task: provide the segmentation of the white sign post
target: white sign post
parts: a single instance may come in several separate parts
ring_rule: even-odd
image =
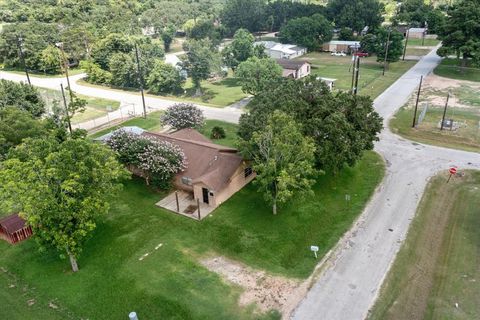
[[[317,246],[313,246],[313,244],[310,248],[311,251],[314,252],[315,258],[319,258],[317,256],[317,252],[319,251],[319,247]]]

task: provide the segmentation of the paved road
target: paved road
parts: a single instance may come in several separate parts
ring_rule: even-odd
[[[387,165],[386,177],[355,226],[349,231],[326,264],[317,281],[304,299],[293,313],[291,318],[301,320],[320,319],[337,320],[360,320],[365,318],[374,302],[384,278],[404,238],[429,178],[433,175],[454,165],[460,168],[471,168],[480,169],[480,154],[454,150],[414,143],[392,134],[387,127],[387,121],[399,107],[405,104],[417,85],[420,75],[428,75],[441,59],[432,51],[375,100],[375,108],[384,118],[384,129],[380,136],[380,140],[375,146],[375,150],[385,158]]]
[[[429,74],[441,59],[432,52],[425,57],[375,100],[375,108],[384,118],[384,129],[375,148],[385,159],[387,166],[386,177],[361,216],[355,225],[342,240],[340,244],[327,262],[319,278],[306,297],[292,314],[292,319],[305,320],[313,319],[342,320],[353,320],[365,318],[376,297],[380,286],[406,234],[409,225],[429,178],[440,170],[444,170],[453,165],[463,168],[473,168],[480,169],[480,154],[454,150],[414,143],[403,139],[391,133],[387,127],[387,121],[408,99],[417,86],[420,76]],[[123,104],[134,103],[136,113],[141,113],[141,99],[139,95],[84,86],[74,83],[82,76],[76,76],[71,78],[73,90],[84,95],[117,100]],[[242,111],[234,108],[216,108],[199,106],[208,117],[237,123]],[[33,84],[42,87],[58,89],[61,81],[65,84],[65,79],[32,78]],[[147,97],[147,104],[150,110],[164,109],[175,102],[164,99]],[[18,81],[26,79],[20,75],[0,72],[0,78]],[[123,112],[127,111],[132,106],[125,106]],[[89,122],[82,125],[88,129]]]
[[[109,113],[109,115],[79,124],[75,126],[88,130],[113,120],[122,118],[129,114],[142,114],[143,110],[141,97],[139,93],[131,93],[118,90],[108,90],[103,88],[83,85],[76,82],[86,75],[81,74],[70,77],[70,81],[73,91],[77,93],[93,97],[109,99],[119,101],[122,107],[117,110]],[[215,108],[196,104],[199,108],[203,110],[206,117],[212,119],[216,119],[234,123],[238,122],[238,120],[242,112],[240,109],[228,107],[224,108]],[[66,87],[67,83],[65,78],[43,78],[30,76],[31,81],[34,86],[57,90],[60,90],[61,82]],[[179,102],[171,100],[149,96],[145,96],[147,112],[158,110],[162,110],[173,104]],[[5,79],[18,82],[22,81],[26,82],[26,75],[4,72],[0,72],[0,79]]]

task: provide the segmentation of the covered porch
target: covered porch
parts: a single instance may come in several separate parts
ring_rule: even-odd
[[[193,193],[181,190],[176,190],[178,191],[173,192],[163,199],[155,204],[158,206],[173,212],[196,220],[201,220],[210,214],[215,208],[214,206],[210,206],[202,201],[202,199],[195,199]]]

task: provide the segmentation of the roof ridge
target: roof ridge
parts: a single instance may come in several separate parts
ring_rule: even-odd
[[[170,139],[194,144],[199,145],[213,149],[217,150],[221,152],[230,152],[234,151],[237,152],[238,150],[234,148],[228,147],[213,143],[214,142],[205,142],[197,141],[189,139],[179,138],[168,134],[160,133],[155,133],[146,131],[141,134],[145,135],[144,134],[163,137]]]

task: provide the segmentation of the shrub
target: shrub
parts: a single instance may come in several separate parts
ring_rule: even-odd
[[[184,80],[179,71],[173,65],[166,64],[162,61],[159,60],[155,62],[154,67],[148,76],[147,81],[147,85],[150,92],[158,94],[159,93],[170,93],[174,94],[181,91]]]
[[[169,125],[176,129],[190,128],[201,127],[204,123],[205,118],[202,111],[192,104],[188,103],[178,103],[168,108],[165,113],[161,117],[161,121],[163,125]]]
[[[224,128],[219,126],[216,126],[212,128],[210,137],[213,139],[222,139],[226,137],[226,134]]]
[[[133,165],[139,169],[143,170],[147,185],[151,180],[157,187],[164,188],[168,188],[173,175],[186,168],[186,160],[183,150],[178,146],[166,141],[159,141],[122,130],[116,130],[107,141],[107,145],[111,147],[117,154],[118,160],[126,165]]]

